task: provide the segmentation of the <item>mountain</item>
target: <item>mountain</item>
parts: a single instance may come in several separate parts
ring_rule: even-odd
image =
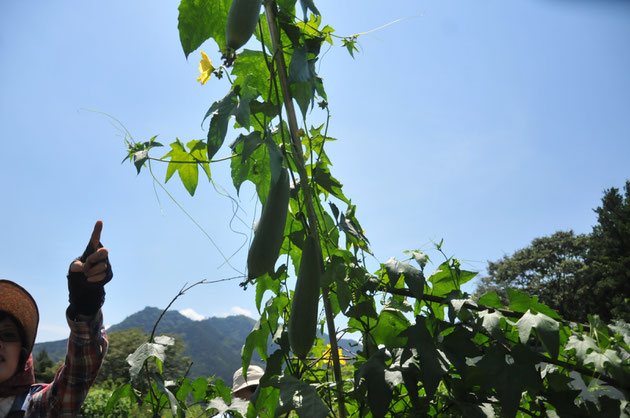
[[[231,385],[233,372],[241,367],[241,350],[247,337],[256,323],[254,319],[244,316],[230,316],[221,318],[213,317],[198,321],[191,320],[177,311],[167,311],[159,322],[155,335],[167,334],[180,336],[186,345],[185,355],[190,357],[193,362],[188,376],[193,379],[202,376],[206,377],[214,375],[224,380],[226,384]],[[107,332],[137,328],[141,328],[145,334],[150,334],[162,310],[154,307],[147,307],[142,310],[129,316],[121,322],[108,328]],[[67,339],[34,344],[33,355],[36,359],[41,349],[46,349],[49,356],[55,363],[65,357],[67,346]],[[356,351],[357,347],[349,340],[340,340],[340,346]],[[262,365],[259,355],[254,351],[252,363]],[[270,348],[269,353],[274,350]]]
[[[180,336],[186,345],[185,355],[191,357],[193,363],[188,376],[192,378],[215,375],[221,378],[229,385],[234,371],[241,367],[241,350],[247,336],[251,331],[256,321],[246,316],[232,316],[221,318],[214,317],[195,322],[176,311],[167,311],[158,325],[155,335],[167,334]],[[147,307],[142,310],[129,316],[121,322],[108,328],[106,332],[136,328],[141,328],[145,334],[150,334],[162,310],[154,307]],[[67,346],[67,339],[63,340],[35,344],[32,355],[36,358],[41,349],[46,349],[49,356],[55,363],[65,357]],[[254,356],[252,362],[260,364],[260,357]]]

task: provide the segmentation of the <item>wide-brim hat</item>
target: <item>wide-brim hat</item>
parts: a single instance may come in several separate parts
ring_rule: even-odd
[[[37,304],[31,295],[23,288],[14,282],[4,279],[0,279],[0,311],[4,311],[14,317],[18,322],[24,333],[25,340],[22,346],[27,349],[29,353],[31,352],[35,341],[39,319],[39,314]]]
[[[244,376],[242,368],[236,371],[233,376],[233,381],[232,394],[233,394],[246,387],[258,385],[260,380],[264,376],[264,371],[261,367],[254,365],[250,365],[247,370],[247,381]]]

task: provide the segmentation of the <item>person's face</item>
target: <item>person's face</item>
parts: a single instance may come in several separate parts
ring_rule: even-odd
[[[0,321],[0,383],[4,382],[12,377],[16,372],[20,357],[21,343],[19,331],[17,326],[14,321],[8,318],[6,318]]]
[[[256,389],[256,388],[255,384],[254,386],[249,386],[242,389],[234,393],[234,396],[245,400],[249,401]]]

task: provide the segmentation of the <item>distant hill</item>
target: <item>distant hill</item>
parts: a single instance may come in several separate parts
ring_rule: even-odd
[[[168,311],[161,320],[155,335],[170,334],[181,336],[186,346],[185,355],[193,358],[193,364],[188,375],[192,378],[215,375],[221,378],[229,385],[232,379],[233,372],[241,366],[240,352],[247,336],[251,331],[256,321],[246,316],[232,316],[221,318],[214,317],[195,322],[176,311]],[[121,322],[108,328],[108,332],[133,328],[141,328],[145,333],[150,334],[156,321],[163,310],[152,307],[148,307],[129,316]],[[54,363],[64,358],[67,350],[67,339],[36,344],[33,350],[34,358],[44,348],[47,352]],[[255,356],[254,361],[260,364],[260,358]]]
[[[177,311],[168,311],[161,320],[156,331],[156,335],[167,334],[179,335],[187,346],[185,355],[191,357],[193,362],[189,375],[192,378],[215,375],[231,385],[232,375],[235,370],[241,367],[241,350],[247,337],[257,321],[246,316],[230,316],[221,318],[213,317],[198,321],[191,320]],[[133,328],[142,328],[145,333],[150,334],[154,325],[162,310],[154,307],[148,307],[129,316],[121,322],[108,328],[108,332]],[[65,357],[67,346],[67,339],[36,344],[32,352],[35,358],[42,349],[46,349],[49,356],[55,363]],[[258,355],[255,351],[252,362],[256,364],[262,364]],[[350,340],[342,340],[340,346],[349,347]],[[355,346],[352,351],[356,350]]]

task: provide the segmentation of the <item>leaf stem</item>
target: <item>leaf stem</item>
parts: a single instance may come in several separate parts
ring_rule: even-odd
[[[148,157],[146,158],[149,160],[157,161],[161,162],[181,164],[204,164],[215,163],[230,160],[237,157],[241,157],[241,154],[233,154],[233,155],[219,159],[206,161],[197,159],[194,161],[187,161],[167,160],[162,158]]]

